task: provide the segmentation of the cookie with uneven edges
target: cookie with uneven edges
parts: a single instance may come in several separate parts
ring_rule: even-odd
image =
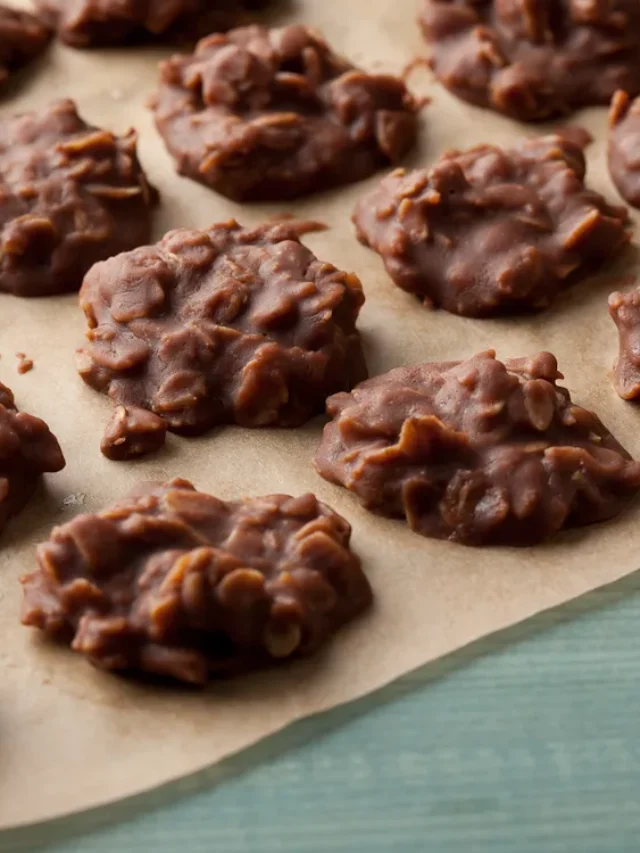
[[[581,144],[588,135],[574,133],[575,140],[560,134],[520,140],[507,149],[485,144],[466,151],[448,151],[430,168],[393,172],[357,204],[353,217],[359,240],[379,253],[394,284],[418,297],[426,304],[467,316],[482,317],[539,310],[548,306],[562,289],[581,280],[619,254],[629,241],[627,209],[610,205],[602,195],[585,187],[586,164]]]
[[[252,13],[266,5],[269,0],[34,0],[41,16],[66,44],[76,48],[88,48],[97,46],[137,44],[148,42],[174,42],[191,41],[215,31],[225,30],[250,21]]]
[[[44,473],[56,473],[65,467],[65,460],[57,440],[45,422],[36,417],[18,410],[12,392],[0,382],[0,534],[9,519],[19,513],[26,505],[32,496]]]
[[[152,102],[156,125],[176,163],[179,172],[231,198],[246,201],[287,199],[364,179],[376,171],[398,162],[414,146],[417,137],[419,105],[398,76],[365,72],[335,53],[318,33],[298,24],[282,28],[248,27],[205,38],[192,55],[176,56],[160,65],[160,83]]]
[[[299,234],[318,227],[316,223],[285,222],[245,229],[233,220],[202,230],[175,230],[154,245],[143,247],[95,265],[85,279],[79,297],[89,325],[87,344],[78,354],[80,376],[92,387],[108,395],[117,407],[101,448],[110,458],[126,458],[159,448],[167,430],[187,435],[202,433],[220,424],[233,423],[249,427],[275,426],[296,427],[323,411],[328,395],[350,388],[367,374],[356,322],[364,297],[358,278],[316,258],[300,241]]]
[[[608,103],[616,89],[622,89],[633,95],[640,94],[640,4],[635,0],[477,0],[423,0],[420,23],[431,48],[431,63],[438,80],[460,98],[484,107],[488,107],[523,121],[537,121],[569,113],[581,107]]]
[[[298,498],[276,495],[225,502],[196,490],[189,482],[180,479],[165,484],[140,487],[132,496],[99,513],[81,515],[55,530],[37,550],[38,568],[22,578],[24,593],[22,623],[40,628],[52,637],[69,641],[73,650],[84,655],[99,668],[137,675],[158,675],[201,686],[211,679],[314,654],[339,628],[370,606],[372,593],[357,556],[350,550],[350,524],[309,493]]]
[[[0,290],[27,297],[47,296],[79,289],[85,274],[94,263],[147,242],[151,237],[153,213],[159,195],[148,181],[137,157],[137,135],[133,130],[121,137],[89,124],[79,116],[73,100],[59,100],[40,110],[0,117]]]
[[[405,519],[411,528],[422,535],[472,545],[495,544],[525,545],[540,542],[561,529],[603,521],[620,513],[640,489],[640,463],[633,460],[594,413],[574,404],[568,391],[556,383],[562,376],[551,353],[500,362],[491,350],[460,362],[428,363],[399,368],[360,384],[351,392],[330,397],[327,407],[331,418],[315,457],[315,465],[321,476],[354,492],[366,509],[385,516]]]
[[[616,93],[612,102],[609,119],[608,160],[609,169],[612,179],[621,195],[632,206],[640,209],[640,97],[633,100],[623,91]]]
[[[15,72],[27,65],[44,52],[51,39],[51,32],[38,17],[28,12],[0,4],[0,86]]]

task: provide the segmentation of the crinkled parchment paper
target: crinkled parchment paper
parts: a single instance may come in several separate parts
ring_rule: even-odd
[[[14,389],[19,407],[45,418],[60,439],[69,464],[7,530],[0,545],[0,828],[36,821],[123,798],[209,765],[302,717],[361,696],[412,669],[476,639],[629,573],[640,565],[640,506],[608,524],[563,535],[547,546],[523,550],[485,548],[475,550],[421,538],[399,523],[367,515],[348,492],[331,486],[315,474],[310,461],[321,432],[320,421],[298,431],[221,429],[195,441],[171,438],[165,452],[137,463],[110,463],[99,454],[99,439],[111,406],[106,399],[84,386],[74,370],[74,348],[82,342],[84,324],[74,296],[35,301],[0,295],[0,379]],[[220,497],[313,490],[354,524],[354,541],[377,595],[373,611],[345,630],[317,659],[255,676],[217,683],[203,693],[140,686],[95,670],[77,654],[49,645],[19,623],[19,575],[33,566],[35,544],[77,512],[97,510],[124,494],[139,480],[180,475]],[[606,377],[616,350],[616,333],[607,313],[607,299],[617,276],[633,270],[634,250],[616,268],[564,294],[548,312],[531,318],[479,322],[423,309],[419,303],[390,284],[377,256],[357,244],[349,218],[356,199],[374,183],[370,182],[290,205],[292,213],[324,219],[331,229],[306,238],[319,257],[360,275],[368,298],[360,323],[372,374],[420,360],[455,359],[492,346],[509,358],[548,349],[556,354],[575,400],[596,410],[633,454],[640,455],[640,412],[617,398]],[[73,96],[87,120],[122,132],[132,124],[140,131],[141,160],[163,195],[156,235],[172,227],[206,224],[232,216],[251,224],[284,209],[281,205],[240,207],[176,175],[144,104],[155,83],[160,50],[74,51],[57,45],[0,105],[3,112],[35,108],[58,96]],[[398,72],[424,47],[414,21],[417,4],[411,0],[294,0],[280,16],[318,25],[335,47],[366,68]],[[414,88],[433,95],[433,104],[425,110],[421,148],[412,160],[427,164],[447,147],[508,141],[523,132],[542,133],[458,102],[417,70]],[[597,138],[589,150],[590,184],[616,200],[604,164],[606,109],[596,109],[577,116]],[[23,351],[36,362],[34,371],[18,377],[14,352]]]

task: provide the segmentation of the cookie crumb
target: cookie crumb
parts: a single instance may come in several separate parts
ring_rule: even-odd
[[[27,357],[24,353],[20,352],[16,352],[16,356],[18,360],[17,370],[19,374],[24,374],[32,370],[34,366],[33,360]]]
[[[85,504],[86,498],[86,493],[74,493],[70,494],[62,500],[61,504],[62,508],[66,508],[70,507],[81,506]]]

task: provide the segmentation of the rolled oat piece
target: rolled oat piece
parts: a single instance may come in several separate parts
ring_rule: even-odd
[[[627,209],[610,205],[602,195],[585,187],[586,163],[581,145],[589,136],[573,132],[520,140],[508,149],[485,144],[463,152],[447,151],[431,169],[396,170],[359,202],[353,217],[359,240],[380,254],[391,279],[402,289],[417,295],[426,305],[440,307],[460,315],[484,317],[543,309],[568,285],[580,281],[621,252],[629,240]]]
[[[554,355],[544,352],[529,358],[499,361],[491,350],[460,362],[428,363],[399,368],[358,385],[352,392],[335,395],[327,402],[330,417],[314,463],[321,476],[354,492],[369,511],[404,520],[421,535],[473,545],[503,544],[520,545],[537,544],[563,528],[583,526],[618,515],[640,489],[640,463],[634,461],[594,413],[574,404],[568,391],[556,383],[561,378]]]
[[[419,106],[399,77],[364,72],[333,52],[321,35],[299,24],[277,29],[247,27],[204,39],[192,55],[176,56],[161,65],[159,89],[152,101],[157,128],[174,158],[179,172],[233,199],[246,201],[287,199],[360,180],[400,160],[416,143]]]
[[[147,242],[151,237],[153,211],[158,199],[157,192],[149,183],[137,158],[137,136],[133,130],[121,137],[88,124],[79,116],[72,100],[60,100],[41,110],[0,118],[0,290],[22,296],[37,297],[78,290],[85,274],[94,263]]]
[[[358,558],[349,548],[351,529],[346,521],[309,493],[300,497],[277,495],[226,502],[198,491],[187,481],[177,479],[165,484],[143,486],[130,497],[101,512],[81,515],[55,530],[37,552],[38,568],[22,578],[24,593],[22,621],[55,637],[70,640],[71,647],[100,668],[137,675],[154,674],[201,686],[213,677],[244,672],[315,653],[344,624],[369,607],[372,595]]]

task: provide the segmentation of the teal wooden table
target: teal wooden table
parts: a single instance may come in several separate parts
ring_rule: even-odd
[[[216,775],[200,778],[198,793],[173,790],[34,831],[0,834],[0,850],[57,853],[312,853],[459,853],[623,853],[640,851],[640,576],[636,576],[487,640],[408,677],[367,700],[304,723],[226,763]]]

